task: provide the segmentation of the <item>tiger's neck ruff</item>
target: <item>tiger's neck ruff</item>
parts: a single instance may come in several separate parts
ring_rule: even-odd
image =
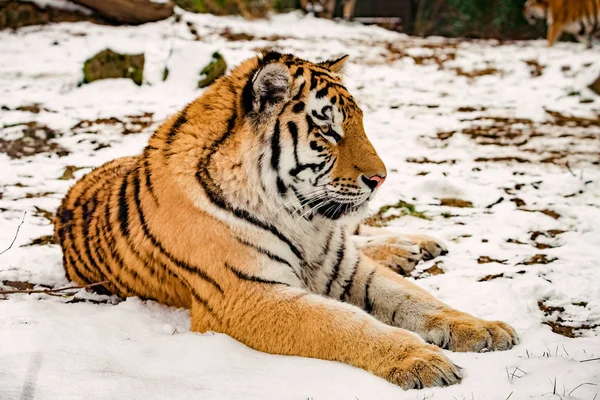
[[[375,190],[386,175],[385,168],[366,136],[362,124],[362,114],[352,97],[342,85],[338,74],[346,58],[323,64],[313,64],[288,55],[269,53],[260,58],[251,59],[214,84],[198,99],[165,124],[150,140],[147,152],[153,154],[153,148],[162,148],[153,156],[152,182],[163,191],[156,194],[159,205],[161,196],[172,196],[176,192],[198,212],[208,212],[225,224],[243,240],[261,235],[267,243],[279,241],[296,260],[306,263],[316,262],[324,244],[334,231],[344,230],[361,219]],[[170,209],[164,213],[178,213],[182,210]]]

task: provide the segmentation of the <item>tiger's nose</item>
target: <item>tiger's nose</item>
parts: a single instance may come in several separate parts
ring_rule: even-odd
[[[382,176],[376,175],[369,177],[362,175],[361,174],[361,178],[364,183],[373,191],[379,188],[384,182],[386,178],[386,176]]]

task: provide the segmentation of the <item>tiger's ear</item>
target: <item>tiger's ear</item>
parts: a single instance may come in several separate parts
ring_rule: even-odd
[[[259,119],[267,118],[280,111],[283,105],[289,102],[291,90],[291,82],[292,78],[289,69],[283,64],[275,62],[266,65],[258,70],[255,74],[251,82],[251,110]]]
[[[340,73],[344,70],[344,66],[349,57],[347,54],[335,60],[330,60],[323,62],[322,62],[318,64],[326,68],[335,73]]]

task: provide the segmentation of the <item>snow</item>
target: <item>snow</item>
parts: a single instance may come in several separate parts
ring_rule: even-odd
[[[336,23],[294,13],[274,16],[269,22],[191,14],[178,10],[183,17],[135,27],[111,27],[80,23],[65,23],[0,32],[1,51],[0,64],[0,139],[19,139],[26,123],[35,122],[58,133],[54,142],[71,153],[62,157],[46,152],[16,160],[0,153],[0,251],[9,245],[26,210],[27,214],[13,248],[0,256],[0,279],[58,287],[68,286],[61,264],[61,253],[58,245],[24,245],[53,231],[43,212],[53,212],[75,179],[59,179],[67,166],[85,167],[73,173],[76,178],[112,158],[138,153],[157,124],[198,95],[199,71],[219,49],[231,67],[267,47],[319,61],[350,53],[345,82],[365,112],[365,128],[388,167],[389,176],[372,205],[373,210],[403,198],[432,219],[407,216],[391,222],[397,231],[428,233],[448,241],[449,255],[419,265],[412,279],[450,305],[483,318],[504,320],[516,328],[523,341],[511,351],[480,354],[447,353],[467,374],[460,386],[406,392],[361,370],[333,362],[263,354],[250,349],[223,334],[189,332],[189,312],[135,299],[123,301],[82,292],[73,297],[15,294],[0,298],[0,398],[5,399],[135,399],[193,398],[210,399],[550,399],[595,399],[600,387],[600,305],[600,269],[597,262],[600,245],[600,129],[598,122],[586,127],[558,120],[550,113],[596,119],[600,113],[600,99],[585,87],[600,74],[600,50],[563,42],[548,50],[543,42],[456,41],[439,38],[417,39],[373,27]],[[116,51],[146,54],[145,84],[139,87],[128,80],[104,80],[81,86],[83,60],[108,47]],[[589,326],[570,338],[551,332],[547,320],[574,327]],[[451,197],[473,202],[473,208],[439,207],[440,199]],[[475,136],[477,126],[501,132],[502,138]],[[550,263],[522,264],[542,253]],[[434,276],[424,272],[435,264],[446,273]],[[556,219],[539,211],[548,209],[561,215]],[[37,104],[38,113],[17,108]],[[227,40],[243,33],[251,40]],[[170,70],[168,80],[161,81],[165,66]],[[484,161],[496,157],[514,157],[504,161]],[[479,264],[485,257],[500,261]],[[543,70],[538,75],[534,59]]]

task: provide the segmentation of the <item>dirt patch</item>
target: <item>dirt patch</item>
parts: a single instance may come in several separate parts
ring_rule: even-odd
[[[532,231],[531,230],[530,235],[531,233],[530,240],[535,242],[538,237],[543,236],[549,238],[554,238],[566,232],[567,231],[559,230],[550,230],[546,231]]]
[[[428,274],[431,275],[440,275],[445,273],[444,269],[441,268],[442,262],[436,262],[433,266],[429,268],[424,270],[423,272]]]
[[[74,173],[79,170],[83,169],[85,167],[80,167],[69,165],[70,166],[66,166],[62,176],[57,179],[62,180],[69,180],[74,179]]]
[[[57,244],[57,242],[54,236],[55,235],[45,235],[38,238],[34,239],[29,243],[25,244],[19,247],[25,247],[37,245],[42,245]]]
[[[544,265],[549,264],[557,260],[559,258],[548,258],[548,256],[544,254],[536,254],[530,258],[516,265]]]
[[[560,214],[554,211],[549,209],[535,210],[527,209],[523,208],[519,208],[520,211],[533,212],[539,212],[550,217],[554,219],[558,219],[562,216]]]
[[[102,126],[108,125],[111,126],[117,126],[121,128],[121,133],[125,135],[141,133],[152,126],[155,123],[153,119],[153,113],[147,112],[140,115],[132,115],[121,118],[112,117],[108,118],[101,118],[94,120],[82,120],[70,129],[76,134],[81,133],[94,133],[102,129]]]
[[[53,223],[54,217],[54,213],[44,209],[37,206],[34,206],[35,211],[33,215],[37,217],[43,218],[47,220],[51,223]]]
[[[527,65],[529,68],[531,77],[538,77],[542,75],[544,71],[545,67],[545,66],[541,65],[537,60],[533,59],[529,60],[524,60],[524,61]]]
[[[546,318],[542,323],[549,326],[554,333],[571,338],[575,338],[581,336],[582,331],[594,329],[600,327],[598,324],[591,324],[572,321],[565,312],[565,308],[560,306],[547,306],[544,301],[538,301],[538,306]],[[588,305],[585,301],[581,303],[572,303],[577,306],[581,304],[585,304],[584,307]]]
[[[398,219],[404,216],[413,216],[419,218],[430,220],[431,218],[426,215],[422,212],[417,211],[414,205],[401,200],[394,204],[382,206],[375,214],[365,220],[364,223],[370,226],[383,227],[393,220]]]
[[[565,115],[557,111],[548,110],[546,109],[546,113],[553,117],[555,125],[561,126],[576,127],[586,128],[593,127],[600,127],[600,115],[595,118],[590,118],[570,116]]]
[[[450,159],[452,160],[438,160],[440,161],[431,160],[426,157],[422,157],[424,158],[408,158],[407,157],[406,162],[410,163],[425,164],[454,164],[458,161],[456,160]]]
[[[532,162],[530,160],[515,156],[506,156],[502,157],[479,157],[474,160],[476,162],[511,162],[524,163],[528,163]]]
[[[495,75],[504,76],[504,72],[493,67],[488,67],[480,69],[475,69],[468,71],[460,67],[450,69],[455,72],[457,76],[462,76],[471,79],[489,75]]]
[[[0,138],[0,153],[4,153],[13,159],[19,159],[34,156],[38,154],[45,153],[50,156],[55,155],[61,157],[68,155],[69,151],[53,141],[60,136],[57,132],[43,125],[39,125],[35,122],[26,123],[10,126],[6,126],[2,129],[0,129],[0,133],[6,136],[5,130],[18,126],[21,131],[21,136],[12,140]]]
[[[272,42],[280,40],[292,39],[292,37],[288,36],[273,35],[269,36],[264,36],[258,37],[245,33],[237,33],[233,32],[228,28],[224,29],[219,35],[223,38],[230,42],[263,40],[268,42]]]
[[[440,201],[440,206],[444,206],[460,208],[472,208],[473,206],[472,202],[460,199],[454,198],[442,198]]]
[[[35,285],[31,283],[22,281],[15,281],[5,280],[1,283],[5,286],[6,286],[19,290],[29,290],[34,289]]]
[[[484,282],[500,278],[504,278],[504,273],[500,273],[500,274],[491,275],[487,275],[479,279],[478,282]],[[510,279],[512,278],[508,277],[506,277]]]
[[[445,62],[456,60],[456,55],[458,44],[458,42],[446,41],[444,43],[434,44],[430,43],[426,44],[416,45],[415,43],[389,42],[385,44],[387,52],[386,58],[386,62],[393,62],[402,59],[412,59],[416,65],[437,65],[439,69],[445,69]],[[410,49],[412,47],[418,47],[422,49],[424,48],[430,50],[429,54],[424,54],[420,51],[419,54],[413,54]]]
[[[479,265],[480,264],[492,263],[507,264],[505,263],[509,260],[504,260],[494,259],[488,256],[480,256],[477,261]]]
[[[465,107],[460,107],[455,111],[459,112],[468,113],[485,111],[488,109],[485,107],[473,107],[467,106]]]

